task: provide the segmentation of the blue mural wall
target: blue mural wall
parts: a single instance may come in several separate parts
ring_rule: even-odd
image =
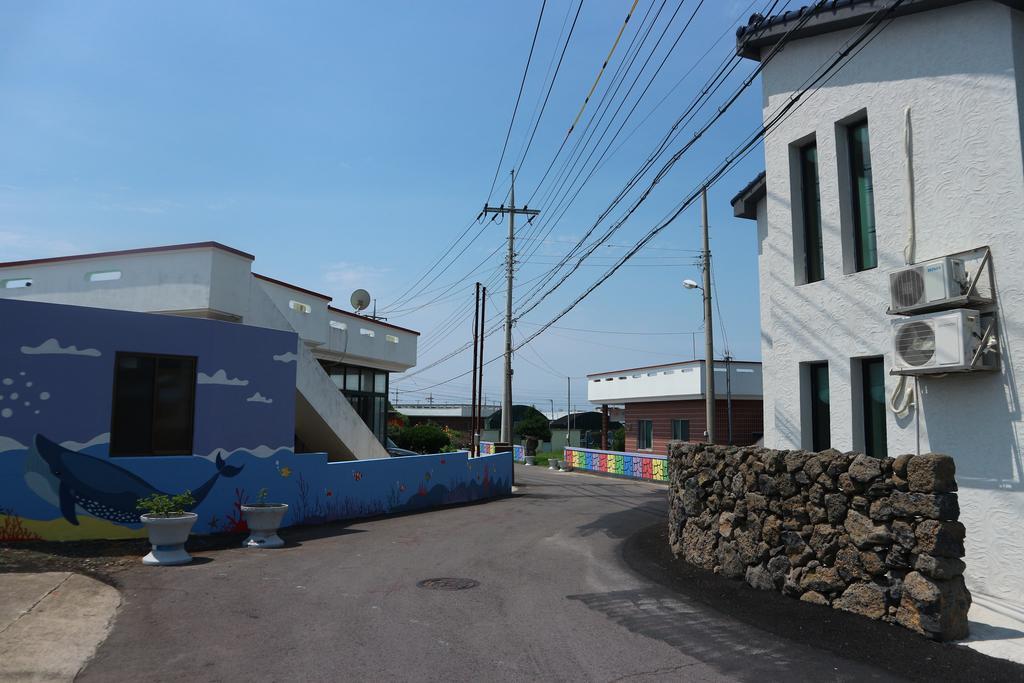
[[[196,498],[197,534],[245,530],[240,508],[265,487],[271,500],[291,505],[284,525],[316,523],[343,518],[401,512],[510,493],[512,460],[510,453],[471,460],[463,453],[329,464],[325,455],[293,453],[296,353],[296,334],[215,321],[0,299],[0,462],[0,540],[119,538],[145,535],[134,507],[136,499],[154,492],[175,493],[189,489]],[[120,351],[197,356],[193,456],[109,456],[109,441],[115,354]]]

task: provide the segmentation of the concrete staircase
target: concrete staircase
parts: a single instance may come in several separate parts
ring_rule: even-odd
[[[312,352],[303,341],[301,335],[296,350],[296,434],[311,451],[326,452],[331,460],[377,459],[390,457],[388,453],[321,366]],[[244,317],[244,323],[265,327],[297,332],[279,307],[266,293],[254,277],[250,284],[249,309]]]

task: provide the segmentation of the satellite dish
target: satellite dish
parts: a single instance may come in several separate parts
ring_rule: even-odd
[[[357,312],[366,309],[370,304],[371,300],[369,292],[364,289],[357,289],[352,294],[350,300],[352,306]]]

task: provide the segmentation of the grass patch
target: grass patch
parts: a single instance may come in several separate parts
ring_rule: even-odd
[[[562,453],[561,451],[537,451],[535,458],[535,464],[539,466],[549,467],[549,459],[561,459]]]

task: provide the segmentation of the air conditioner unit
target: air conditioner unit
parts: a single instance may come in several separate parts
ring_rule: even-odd
[[[981,353],[976,364],[971,365],[983,341],[983,327],[980,313],[972,309],[953,310],[894,319],[892,323],[893,357],[893,371],[898,374],[923,374],[995,369],[997,355],[993,350],[987,350]]]
[[[890,273],[890,313],[904,314],[941,306],[961,298],[966,294],[969,283],[963,259],[948,256],[919,263]]]

